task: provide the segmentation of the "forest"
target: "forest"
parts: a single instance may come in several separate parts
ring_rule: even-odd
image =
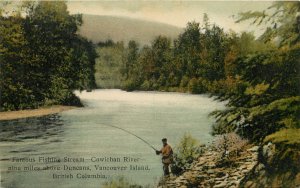
[[[217,118],[217,123],[212,130],[214,134],[236,131],[241,135],[253,141],[260,142],[268,135],[284,128],[299,128],[299,99],[300,85],[299,72],[300,64],[299,59],[300,53],[299,33],[300,29],[299,16],[300,3],[296,2],[275,2],[270,9],[271,16],[266,12],[248,12],[239,14],[235,21],[252,20],[253,24],[260,25],[264,24],[268,26],[263,34],[257,38],[250,32],[237,33],[233,31],[226,32],[216,24],[210,23],[208,14],[204,14],[203,23],[189,22],[184,31],[174,42],[164,36],[157,36],[150,45],[141,46],[135,41],[130,41],[126,47],[120,42],[115,43],[111,40],[98,43],[101,67],[96,63],[96,69],[100,69],[104,65],[113,67],[116,73],[114,75],[100,74],[110,77],[118,78],[118,83],[115,87],[120,87],[128,91],[140,90],[189,92],[195,94],[207,93],[220,99],[228,101],[228,108],[224,111],[217,111],[212,114]],[[108,87],[100,82],[97,86]],[[102,79],[96,76],[96,80]]]
[[[299,15],[300,7],[300,2],[275,2],[267,10],[260,12],[249,12],[241,13],[235,17],[236,22],[249,21],[254,25],[266,27],[264,33],[256,38],[253,33],[242,32],[238,33],[231,31],[225,32],[223,28],[209,22],[209,15],[205,14],[201,24],[194,21],[187,23],[185,30],[176,40],[172,41],[166,36],[157,36],[150,45],[141,46],[135,41],[130,41],[126,47],[121,42],[115,43],[110,40],[97,44],[100,56],[96,64],[96,69],[100,69],[99,64],[111,67],[111,59],[115,60],[113,66],[116,73],[112,75],[105,74],[107,78],[95,77],[102,87],[108,86],[100,83],[110,80],[114,77],[118,78],[118,87],[128,91],[140,90],[151,91],[186,92],[197,94],[209,94],[219,100],[228,102],[226,110],[215,111],[211,115],[217,119],[213,127],[212,134],[217,135],[233,132],[238,133],[241,137],[249,140],[253,143],[265,143],[272,142],[278,144],[280,148],[277,157],[274,161],[275,166],[283,164],[280,168],[291,169],[297,169],[297,164],[290,162],[286,166],[287,161],[297,161],[299,147],[300,119],[300,77],[299,73],[300,65],[300,19]]]
[[[1,111],[19,110],[24,109],[37,108],[43,106],[59,104],[70,105],[81,105],[80,101],[73,93],[74,90],[90,89],[95,88],[94,68],[95,60],[97,56],[92,42],[77,34],[78,27],[82,24],[81,15],[70,15],[65,2],[25,2],[17,8],[11,10],[7,9],[11,2],[1,2],[0,13],[0,31],[1,35],[0,54],[0,92],[1,90],[0,103]]]

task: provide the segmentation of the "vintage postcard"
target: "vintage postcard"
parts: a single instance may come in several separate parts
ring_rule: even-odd
[[[150,188],[154,187],[165,188],[233,188],[237,187],[256,188],[300,187],[300,73],[300,1],[140,1],[136,0],[116,1],[79,1],[75,0],[57,1],[9,1],[0,1],[0,188]]]

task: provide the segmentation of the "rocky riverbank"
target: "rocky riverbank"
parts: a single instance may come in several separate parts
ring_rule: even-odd
[[[286,172],[280,173],[276,172],[272,173],[268,167],[260,160],[270,159],[273,157],[276,151],[274,144],[270,143],[261,147],[249,145],[245,147],[238,157],[228,163],[224,164],[220,163],[218,156],[220,156],[218,152],[208,148],[197,160],[193,162],[192,166],[179,176],[173,176],[163,179],[158,186],[160,188],[171,188],[175,187],[184,188],[208,188],[206,187],[215,188],[230,188],[243,187],[247,188],[266,187],[300,187],[300,176],[299,172]]]
[[[168,187],[179,187],[183,188],[194,187],[214,187],[212,188],[238,187],[247,173],[249,173],[258,163],[258,148],[259,147],[255,146],[242,152],[239,157],[234,161],[236,162],[230,165],[231,166],[218,164],[218,158],[217,160],[218,152],[210,149],[205,152],[193,163],[192,167],[185,172],[181,175],[177,177],[172,177],[161,183],[159,187],[163,188]]]

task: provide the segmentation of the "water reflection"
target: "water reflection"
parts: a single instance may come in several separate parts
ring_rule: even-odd
[[[27,139],[39,139],[37,138],[45,139],[51,136],[61,134],[63,131],[63,120],[61,120],[60,115],[56,114],[51,114],[53,115],[50,115],[39,117],[26,118],[14,120],[4,121],[0,121],[0,140],[1,142],[5,141],[14,142],[21,142]]]

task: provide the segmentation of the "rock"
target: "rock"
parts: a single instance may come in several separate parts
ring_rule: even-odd
[[[209,152],[208,152],[203,156],[212,156],[213,154],[211,151]]]
[[[255,162],[244,162],[245,165],[250,165],[254,163]]]
[[[238,181],[232,181],[230,185],[232,185],[239,186],[240,182],[240,180],[236,180]]]
[[[207,183],[212,184],[214,184],[215,180],[214,182],[214,179],[211,179],[207,180]]]
[[[252,158],[248,158],[247,157],[246,162],[254,162],[255,160],[251,157]]]
[[[240,176],[241,175],[239,171],[236,172],[230,175],[233,176]]]
[[[216,171],[216,177],[221,178],[219,177],[223,177],[227,175],[228,177],[228,174],[226,174],[222,171],[218,171],[217,173]]]
[[[257,152],[259,148],[259,146],[253,146],[253,147],[247,150],[248,151],[253,152]]]
[[[239,187],[241,182],[249,173],[254,167],[257,172],[258,177],[264,177],[263,173],[265,173],[264,167],[262,164],[258,164],[258,156],[259,146],[254,146],[247,150],[240,152],[237,158],[235,158],[235,161],[232,161],[231,165],[217,165],[219,161],[216,157],[216,153],[214,150],[206,151],[196,160],[192,163],[191,167],[184,172],[181,176],[173,178],[168,180],[162,184],[160,184],[161,188],[166,187],[190,187],[199,187],[232,188]],[[249,186],[253,187],[254,183],[250,185],[250,181]],[[269,152],[267,148],[266,150],[267,154]],[[271,147],[272,145],[267,146]]]
[[[244,186],[246,187],[244,188],[251,187],[253,183],[252,181],[247,181]]]
[[[199,157],[198,161],[200,162],[196,163],[196,166],[200,166],[206,163],[208,161],[205,161],[205,159],[201,157],[200,159]]]
[[[203,169],[203,167],[201,166],[195,166],[193,170],[196,171],[202,171]]]
[[[210,168],[215,168],[216,165],[214,164],[208,164],[206,165],[205,166],[205,167]]]
[[[236,176],[231,176],[233,177],[229,177],[228,180],[231,181],[237,181],[238,179],[238,177]]]
[[[215,178],[216,181],[222,181],[226,179],[225,175],[224,177],[219,178]]]
[[[227,181],[224,181],[218,184],[213,186],[213,188],[222,188],[227,186]]]
[[[245,165],[243,165],[239,167],[238,170],[242,171],[243,170],[247,168]]]
[[[188,186],[182,185],[178,188],[188,188],[186,187]]]
[[[205,180],[207,176],[201,175],[197,175],[199,176],[196,176],[197,181],[204,181]]]
[[[254,163],[247,165],[247,169],[249,170],[253,169],[256,164]]]
[[[181,183],[179,184],[184,183],[187,181],[184,179],[177,179],[173,182],[177,183]]]

